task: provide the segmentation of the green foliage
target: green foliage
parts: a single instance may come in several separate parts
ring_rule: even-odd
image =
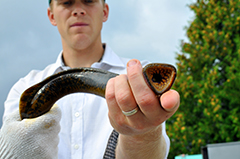
[[[168,134],[171,140],[170,158],[180,154],[197,154],[201,153],[201,146],[211,143],[220,143],[240,140],[240,63],[240,0],[199,0],[195,3],[188,6],[195,14],[195,18],[187,30],[187,36],[190,42],[183,42],[181,52],[177,56],[178,75],[174,87],[180,94],[181,98],[181,105],[177,113],[167,121],[167,128]]]

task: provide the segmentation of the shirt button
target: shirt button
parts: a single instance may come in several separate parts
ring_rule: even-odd
[[[77,149],[75,150],[79,149],[79,145],[75,144],[77,145],[74,145],[74,149]]]
[[[78,113],[77,111],[75,114],[75,117],[79,117],[80,115],[79,111]]]

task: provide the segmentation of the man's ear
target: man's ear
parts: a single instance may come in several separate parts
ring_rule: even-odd
[[[103,4],[105,5],[103,11],[104,13],[103,18],[103,22],[106,22],[108,20],[109,12],[109,7],[107,3]]]
[[[54,15],[51,9],[49,7],[47,10],[48,17],[50,21],[53,26],[57,26],[57,24],[55,20]]]

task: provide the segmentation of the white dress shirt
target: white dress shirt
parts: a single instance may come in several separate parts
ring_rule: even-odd
[[[106,148],[109,137],[113,129],[109,121],[108,116],[108,109],[105,98],[100,97],[92,94],[84,93],[75,93],[64,97],[57,101],[57,105],[61,108],[62,114],[62,118],[60,122],[61,130],[59,135],[60,139],[59,146],[59,159],[102,159]],[[5,111],[3,117],[3,123],[5,118],[15,110],[19,108],[19,101],[20,97],[24,90],[37,83],[43,80],[47,77],[60,71],[70,69],[64,65],[62,58],[62,51],[58,57],[56,63],[47,66],[44,70],[40,71],[35,70],[31,71],[28,75],[21,79],[14,85],[10,91],[5,104]],[[102,58],[101,62],[96,62],[90,67],[96,68],[100,68],[112,72],[119,74],[126,74],[126,64],[131,59],[121,58],[114,53],[111,48],[106,45],[104,54]],[[165,138],[167,145],[167,153],[168,155],[170,143],[167,134],[166,136],[165,124],[164,122],[163,127],[163,134]],[[141,61],[142,65],[145,65],[149,62],[145,61]]]

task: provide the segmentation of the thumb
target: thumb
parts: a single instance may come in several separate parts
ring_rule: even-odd
[[[174,90],[169,90],[160,97],[161,104],[163,108],[164,109],[168,112],[172,114],[174,114],[177,110],[179,108],[180,102],[180,96],[178,92]]]
[[[51,110],[45,114],[43,114],[43,115],[36,118],[30,119],[24,119],[25,121],[26,126],[31,126],[31,125],[36,128],[39,129],[43,130],[46,129],[56,126],[59,122],[61,118],[61,111],[57,104],[53,104],[55,105],[51,108]]]

